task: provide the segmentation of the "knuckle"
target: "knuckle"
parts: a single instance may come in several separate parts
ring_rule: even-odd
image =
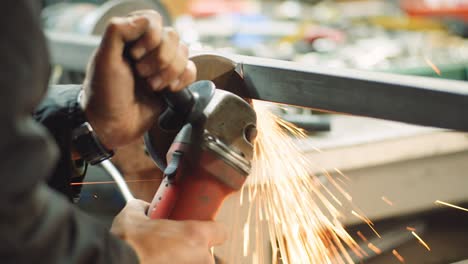
[[[129,15],[130,16],[142,16],[153,15],[155,13],[159,14],[158,13],[158,12],[152,9],[141,9],[139,10],[130,12]]]
[[[160,69],[164,69],[168,67],[170,62],[170,57],[166,54],[162,54],[157,57],[155,62],[159,67]]]
[[[148,13],[151,17],[154,22],[158,23],[162,23],[162,17],[159,12],[158,12],[155,10],[148,10]]]
[[[157,61],[159,65],[160,63],[161,68],[165,68],[165,67],[169,66],[169,65],[173,58],[172,56],[173,55],[168,52],[161,52],[163,53],[159,53],[158,56]]]
[[[189,61],[184,70],[180,78],[185,86],[188,85],[196,80],[196,68],[191,65],[194,62]]]
[[[194,80],[195,82],[197,78],[197,74],[196,71],[188,71],[189,73],[187,75],[187,81],[190,83],[194,82]]]
[[[185,75],[183,81],[184,85],[185,86],[190,85],[192,83],[196,81],[196,75],[191,73],[189,75],[188,73],[186,77]]]
[[[161,33],[157,28],[153,28],[150,32],[149,34],[149,38],[147,42],[148,42],[147,45],[149,45],[158,46],[161,42]]]
[[[131,13],[131,15],[135,15],[144,16],[148,21],[149,22],[154,25],[162,25],[163,19],[159,12],[155,11],[157,10],[150,9],[146,9],[144,10],[136,11]]]
[[[175,67],[178,74],[179,75],[183,74],[188,64],[188,58],[183,56],[181,57],[180,57],[178,62],[176,64],[175,62]]]
[[[149,16],[143,16],[145,15],[141,16],[143,18],[140,18],[146,22],[144,23],[150,24],[151,23],[151,19],[149,18],[147,17]]]
[[[136,65],[136,69],[141,76],[143,77],[147,77],[151,74],[151,70],[150,66],[146,63],[142,62],[143,63],[139,63]]]
[[[169,81],[171,81],[176,78],[179,74],[178,74],[179,72],[177,68],[173,66],[171,67],[169,67],[166,72],[167,77]]]
[[[166,33],[167,37],[169,40],[169,41],[178,43],[180,39],[179,35],[175,29],[171,27],[167,27],[166,29]]]
[[[162,73],[162,77],[165,81],[166,82],[171,82],[177,78],[178,76],[178,72],[176,68],[172,67],[167,67]]]
[[[193,61],[189,60],[188,62],[185,70],[187,75],[187,79],[191,81],[194,81],[196,79],[197,73],[197,69]]]
[[[181,43],[179,46],[180,53],[186,58],[188,59],[189,54],[189,50],[187,46],[186,45]]]
[[[115,18],[111,18],[108,24],[106,31],[107,33],[111,33],[111,34],[116,32],[120,30],[121,24],[121,19],[117,17],[113,17]]]

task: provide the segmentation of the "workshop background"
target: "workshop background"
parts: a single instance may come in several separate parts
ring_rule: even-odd
[[[76,1],[44,0],[43,21],[45,30],[52,34],[71,33],[81,36],[85,45],[91,36],[100,36],[110,17],[126,14],[135,10],[153,8],[162,13],[166,24],[174,26],[192,51],[215,51],[227,54],[238,54],[287,60],[339,70],[347,68],[468,81],[468,0],[343,0],[308,1],[188,0],[142,0]],[[384,239],[377,238],[360,218],[352,216],[350,208],[340,208],[346,216],[343,221],[348,231],[368,254],[357,263],[452,263],[468,259],[468,212],[434,202],[441,201],[467,207],[468,201],[468,136],[463,133],[360,117],[323,113],[303,108],[271,104],[271,110],[284,119],[306,130],[309,137],[295,140],[309,161],[318,165],[316,170],[309,173],[320,176],[326,171],[344,174],[351,179],[346,187],[354,202],[372,221]],[[121,190],[106,170],[99,167],[91,167],[83,185],[79,206],[108,224],[125,203]],[[112,161],[123,175],[134,195],[150,201],[159,183],[160,172],[146,155],[142,142],[137,143],[120,150]],[[85,65],[73,53],[61,53],[52,46],[51,55],[70,62],[69,66],[61,64],[54,67],[51,83],[79,83],[83,81]],[[244,226],[233,225],[234,218],[246,217],[248,206],[239,206],[239,193],[228,199],[219,216],[219,220],[227,223],[241,235]],[[241,251],[233,257],[232,246],[226,246],[214,252],[228,263],[252,263]],[[427,245],[428,249],[411,233],[415,230]],[[230,244],[243,244],[242,236],[237,236]],[[322,177],[325,187],[331,184],[326,177]],[[367,249],[369,242],[379,250]],[[267,251],[269,240],[263,237]],[[249,232],[255,232],[255,227],[251,227]],[[238,216],[232,216],[234,210]]]

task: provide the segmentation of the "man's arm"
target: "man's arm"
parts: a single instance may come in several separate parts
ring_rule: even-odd
[[[0,229],[3,241],[0,247],[0,254],[3,263],[100,263],[104,264],[111,263],[138,263],[138,259],[133,249],[127,244],[113,235],[103,226],[94,219],[74,207],[62,196],[41,183],[34,191],[16,201],[15,204],[24,206],[20,208],[13,208],[8,212],[2,211],[2,222]]]
[[[39,2],[35,0],[6,1],[2,6],[4,13],[0,18],[0,24],[3,25],[0,44],[0,175],[2,183],[0,185],[0,255],[2,263],[136,263],[137,259],[135,252],[125,243],[112,235],[98,223],[75,208],[60,195],[51,190],[43,183],[54,168],[60,152],[48,132],[31,117],[31,113],[44,93],[48,78],[48,64],[45,40],[41,31],[39,15],[40,9]]]
[[[0,173],[2,183],[0,187],[0,255],[2,263],[136,263],[138,258],[142,263],[214,263],[208,249],[225,241],[225,231],[217,223],[188,221],[151,220],[145,214],[147,203],[135,200],[130,202],[114,221],[112,232],[123,240],[118,239],[92,219],[79,211],[62,196],[45,186],[44,182],[54,169],[61,152],[47,130],[31,117],[46,88],[48,80],[48,63],[44,37],[40,30],[39,2],[35,0],[16,0],[3,3],[3,14],[0,18],[0,25],[4,25],[0,42]],[[186,47],[180,46],[173,32],[163,36],[161,26],[153,13],[144,11],[142,15],[134,14],[134,19],[122,18],[112,23],[96,56],[86,88],[83,107],[90,121],[109,148],[116,148],[138,139],[157,117],[161,106],[154,101],[154,96],[141,96],[146,87],[135,85],[136,81],[130,66],[123,56],[124,46],[137,40],[134,48],[144,52],[132,52],[152,90],[156,91],[168,86],[175,91],[181,89],[194,79],[193,63],[187,63]],[[61,137],[68,138],[67,133],[58,133]]]
[[[35,115],[40,120],[48,127],[49,131],[45,129],[25,114],[0,115],[2,126],[0,137],[0,174],[4,180],[1,188],[0,211],[0,254],[3,263],[127,263],[137,263],[138,259],[133,249],[127,244],[113,235],[102,225],[73,206],[63,195],[59,194],[42,183],[54,168],[59,168],[57,176],[67,179],[71,171],[65,171],[71,169],[70,148],[70,130],[66,120],[68,105],[74,98],[76,87],[70,87],[65,89],[53,90],[47,98],[41,105]],[[59,153],[58,149],[48,135],[51,131],[55,139],[60,143],[61,161],[58,166],[54,165]]]

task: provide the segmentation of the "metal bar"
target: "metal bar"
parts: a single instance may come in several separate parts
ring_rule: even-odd
[[[396,121],[428,126],[468,131],[468,82],[445,80],[440,79],[344,69],[327,69],[283,61],[242,56],[232,56],[233,60],[239,63],[247,89],[247,94],[249,98],[307,107],[322,110]]]
[[[320,110],[384,119],[409,123],[464,131],[468,131],[468,82],[454,81],[431,78],[401,75],[344,69],[328,69],[284,61],[236,55],[226,55],[237,67],[246,85],[245,96],[250,98],[312,108]],[[50,32],[46,34],[49,39],[53,62],[62,65],[67,69],[84,71],[88,60],[99,43],[101,38],[70,34],[54,33]],[[218,67],[205,62],[202,67]]]

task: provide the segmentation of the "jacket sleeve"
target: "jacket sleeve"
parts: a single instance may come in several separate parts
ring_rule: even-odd
[[[69,121],[70,114],[69,110],[73,108],[80,90],[80,86],[54,86],[50,88],[47,96],[33,113],[34,118],[46,128],[57,144],[60,152],[59,162],[55,166],[54,170],[47,180],[47,184],[53,189],[65,195],[72,201],[78,201],[81,188],[80,184],[72,186],[71,183],[76,182],[82,182],[87,164],[82,161],[73,161],[71,155],[71,125]],[[80,169],[82,167],[85,169]]]
[[[107,229],[91,217],[82,212],[68,201],[66,197],[47,186],[44,181],[51,175],[64,179],[63,183],[67,181],[71,166],[70,160],[70,147],[71,129],[67,120],[68,108],[76,99],[79,87],[74,86],[52,88],[34,114],[36,120],[30,117],[1,116],[4,125],[0,133],[0,173],[3,182],[0,186],[0,255],[3,263],[138,263],[137,256],[130,246],[110,233]]]

